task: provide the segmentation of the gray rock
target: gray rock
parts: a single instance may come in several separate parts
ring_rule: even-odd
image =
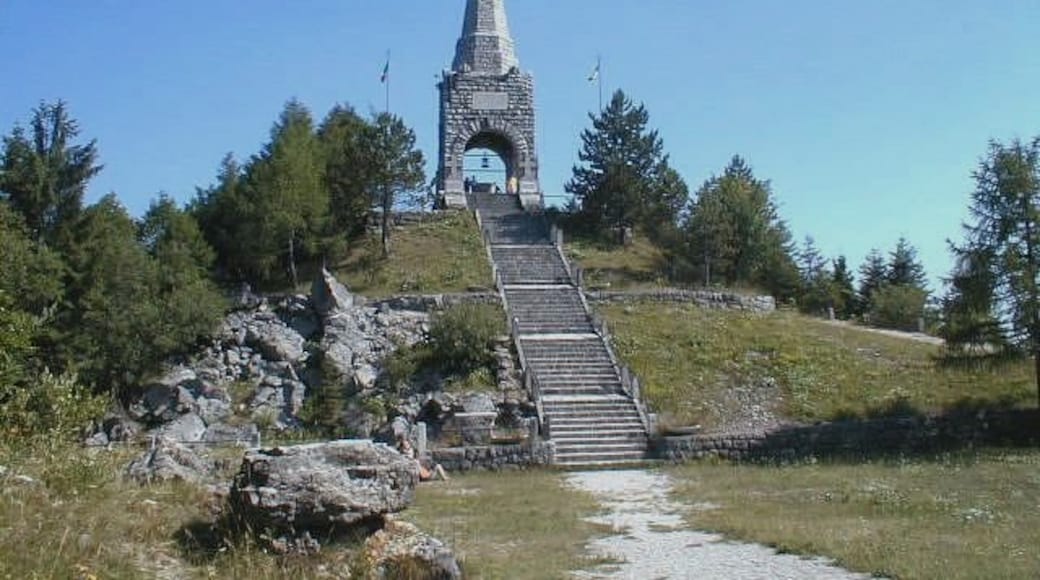
[[[459,402],[464,413],[493,413],[497,412],[496,404],[493,398],[489,393],[469,393],[463,396]]]
[[[422,532],[412,524],[392,520],[388,520],[384,528],[366,540],[363,555],[368,572],[366,578],[371,579],[391,579],[407,577],[417,577],[441,580],[454,580],[462,578],[461,569],[453,552],[440,541]]]
[[[231,514],[255,530],[266,530],[270,537],[286,536],[297,539],[309,531],[319,538],[329,537],[330,532],[342,531],[379,517],[404,510],[414,500],[414,491],[419,479],[419,469],[417,463],[388,446],[367,441],[337,441],[333,442],[246,452],[241,468],[232,484],[229,496]]]
[[[339,282],[330,272],[323,268],[314,281],[312,287],[311,300],[315,309],[321,316],[326,317],[332,316],[355,307],[355,298],[344,285]]]
[[[175,442],[160,438],[155,447],[130,463],[126,468],[125,473],[128,478],[142,485],[171,481],[201,482],[213,472],[213,465],[207,461],[201,458],[188,448]]]
[[[304,337],[288,326],[274,314],[268,313],[258,313],[252,319],[247,326],[246,342],[258,350],[269,360],[296,363],[303,361],[306,355]]]
[[[196,402],[197,413],[207,425],[219,422],[228,418],[232,413],[231,404],[230,400],[222,398],[215,398],[201,397]]]
[[[194,370],[184,367],[176,367],[146,386],[141,397],[129,406],[128,412],[132,419],[152,424],[171,421],[179,415],[192,410],[194,405],[194,392],[198,390],[201,385]]]
[[[240,425],[232,425],[221,423],[209,425],[203,437],[203,441],[208,443],[236,444],[249,446],[257,443],[259,435],[259,431],[256,425],[251,423]]]
[[[155,430],[154,433],[158,438],[163,438],[177,442],[187,442],[189,443],[201,441],[206,431],[206,424],[197,414],[189,413],[179,417]]]

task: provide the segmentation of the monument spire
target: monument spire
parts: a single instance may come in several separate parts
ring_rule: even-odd
[[[457,72],[465,72],[484,75],[503,75],[518,66],[513,40],[510,33],[504,4],[504,0],[467,0],[466,12],[462,34],[457,44],[453,70]]]

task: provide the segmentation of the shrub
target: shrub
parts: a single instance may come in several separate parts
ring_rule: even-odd
[[[492,348],[495,338],[504,332],[504,317],[499,307],[491,305],[471,305],[467,304],[450,308],[436,315],[432,321],[430,331],[430,342],[434,359],[444,370],[461,374],[467,374],[480,368],[490,366],[494,361]]]
[[[106,398],[92,394],[91,390],[78,383],[77,376],[69,374],[54,375],[45,370],[34,380],[27,381],[24,386],[11,388],[0,403],[0,423],[6,431],[15,436],[47,435],[62,439],[73,439],[104,413],[107,403]]]
[[[911,331],[918,331],[918,324],[923,314],[928,294],[923,290],[912,286],[902,285],[886,285],[874,292],[870,313],[870,321],[872,325],[884,328]]]

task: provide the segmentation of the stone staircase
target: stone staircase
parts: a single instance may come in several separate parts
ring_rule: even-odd
[[[490,258],[495,266],[500,290],[513,326],[514,339],[525,373],[525,379],[538,404],[544,433],[555,443],[555,462],[564,466],[598,466],[640,462],[646,458],[648,443],[648,426],[637,397],[626,391],[626,378],[602,333],[598,331],[580,289],[574,284],[570,268],[553,239],[551,227],[543,216],[522,212],[517,196],[494,194],[472,194],[468,199],[471,208],[475,209],[482,226]]]

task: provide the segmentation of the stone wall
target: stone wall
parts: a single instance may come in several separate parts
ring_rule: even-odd
[[[719,292],[703,290],[692,290],[669,288],[626,291],[585,291],[586,297],[590,303],[607,304],[672,303],[694,304],[704,308],[734,310],[753,312],[772,312],[776,310],[776,303],[772,296],[745,295],[731,292]]]
[[[947,451],[976,446],[1036,445],[1040,440],[1040,413],[1031,410],[951,414],[946,416],[891,418],[857,421],[847,421],[780,428],[769,432],[734,434],[709,434],[663,437],[654,441],[653,450],[656,457],[675,462],[707,458],[719,458],[742,461],[747,460],[783,461],[810,458],[863,458],[910,453],[929,453]]]
[[[428,313],[464,304],[487,304],[501,306],[501,296],[496,292],[485,292],[457,293],[422,295],[399,295],[372,302],[368,304],[378,310],[405,311],[411,311]]]
[[[550,442],[537,442],[533,444],[492,445],[488,446],[433,449],[430,452],[432,460],[451,472],[482,471],[503,471],[550,465],[552,461],[554,445]]]

